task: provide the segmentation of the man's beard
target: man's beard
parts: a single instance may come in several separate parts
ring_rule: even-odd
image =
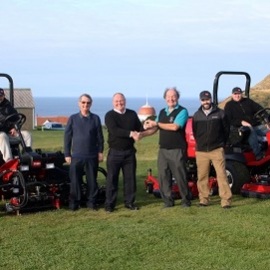
[[[211,108],[211,103],[206,103],[208,104],[203,104],[203,109],[208,110]]]

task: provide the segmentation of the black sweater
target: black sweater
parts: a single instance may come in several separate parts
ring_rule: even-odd
[[[256,126],[260,124],[258,120],[254,118],[254,114],[263,108],[262,106],[252,100],[248,98],[242,98],[241,100],[237,102],[233,100],[230,101],[226,103],[224,110],[227,115],[231,125],[235,127],[239,127],[242,125],[241,122],[243,120],[249,123],[253,126]]]
[[[2,131],[8,133],[11,128],[13,128],[13,125],[9,122],[5,122],[6,117],[13,114],[17,114],[17,111],[5,97],[4,99],[0,104],[0,131]],[[13,122],[14,118],[14,116],[12,119]]]
[[[127,108],[125,114],[121,114],[113,110],[106,113],[105,118],[105,124],[108,130],[108,140],[109,148],[117,150],[127,150],[134,149],[134,142],[133,138],[130,138],[130,131],[142,131],[143,129],[142,125],[140,121],[136,112]]]

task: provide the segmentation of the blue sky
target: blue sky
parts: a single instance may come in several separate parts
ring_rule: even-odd
[[[214,75],[221,70],[246,71],[251,75],[252,86],[264,79],[270,72],[270,4],[269,0],[188,0],[59,0],[55,1],[47,0],[10,0],[1,2],[1,66],[0,73],[7,73],[13,77],[15,88],[31,88],[34,97],[57,97],[66,96],[77,97],[85,91],[95,97],[110,97],[116,92],[121,91],[128,97],[161,97],[166,87],[175,86],[180,90],[182,97],[197,97],[199,92],[206,89],[212,91]],[[244,87],[243,77],[226,77],[221,80],[220,89],[225,95],[236,85]],[[0,78],[0,87],[7,87],[7,82]]]

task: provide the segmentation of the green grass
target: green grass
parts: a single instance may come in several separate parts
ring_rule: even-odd
[[[89,212],[85,207],[76,212],[71,212],[64,208],[58,210],[24,214],[20,216],[10,215],[0,212],[0,226],[1,230],[0,239],[1,246],[0,257],[0,269],[102,269],[106,270],[117,269],[216,269],[269,269],[270,262],[269,253],[270,200],[249,199],[234,195],[232,209],[226,211],[220,207],[220,201],[218,196],[212,197],[211,206],[204,208],[197,208],[198,200],[192,201],[192,207],[186,209],[180,208],[180,201],[176,201],[176,206],[168,209],[162,209],[162,201],[150,194],[145,194],[144,185],[147,169],[151,167],[156,176],[156,161],[157,137],[148,137],[138,143],[137,203],[142,209],[134,212],[124,208],[122,198],[122,186],[120,186],[117,210],[112,213],[106,213],[102,208],[97,212]],[[42,138],[38,132],[33,132],[34,141],[41,144],[44,149],[55,149],[59,147],[63,133],[49,132],[55,138],[49,143],[49,138]]]
[[[39,148],[46,151],[63,151],[63,145],[64,131],[45,131],[35,130],[32,132],[33,142],[33,149]],[[138,152],[138,160],[151,160],[156,159],[158,148],[158,134],[154,134],[153,136],[147,137],[140,141],[136,143],[136,148]],[[107,131],[104,127],[103,131],[105,144],[104,145],[105,149],[104,154],[105,158],[108,150],[107,141]]]

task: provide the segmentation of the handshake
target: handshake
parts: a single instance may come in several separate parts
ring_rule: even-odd
[[[143,137],[141,133],[142,132],[132,131],[130,133],[130,137],[134,139],[134,141],[138,141]]]
[[[141,132],[133,131],[130,132],[130,138],[132,138],[135,140],[133,141],[138,141],[144,137],[149,136],[153,134],[157,131],[159,127],[157,122],[153,119],[155,119],[155,117],[150,117],[146,119],[143,124],[144,131]]]
[[[158,127],[158,125],[156,121],[150,119],[146,119],[143,125],[143,127],[145,130],[153,128]]]

